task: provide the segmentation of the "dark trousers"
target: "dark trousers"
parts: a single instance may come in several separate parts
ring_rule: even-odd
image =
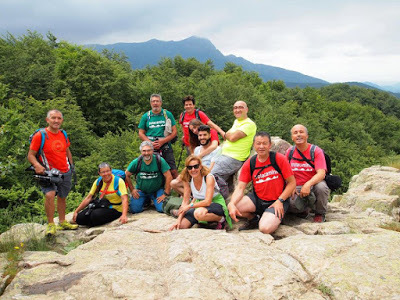
[[[89,209],[87,208],[77,214],[76,224],[83,225],[90,227],[102,225],[110,222],[120,217],[123,214],[112,208],[98,208],[92,209],[91,213],[89,215],[85,215],[86,213]]]

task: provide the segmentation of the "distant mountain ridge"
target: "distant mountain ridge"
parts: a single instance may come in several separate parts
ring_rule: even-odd
[[[306,86],[319,87],[330,84],[329,82],[294,71],[272,66],[260,64],[255,64],[241,57],[230,55],[225,56],[207,39],[193,36],[180,41],[162,41],[154,39],[141,43],[120,43],[105,45],[96,44],[86,45],[99,52],[105,49],[112,50],[116,52],[124,52],[133,69],[140,69],[150,65],[156,65],[162,57],[168,57],[172,58],[178,55],[186,59],[192,57],[203,63],[209,59],[212,60],[216,69],[224,69],[225,63],[230,62],[242,66],[244,70],[258,72],[261,78],[266,81],[275,80],[283,80],[288,87],[293,87],[297,86],[302,87]]]

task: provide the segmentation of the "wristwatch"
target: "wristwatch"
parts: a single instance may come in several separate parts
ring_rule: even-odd
[[[283,204],[285,201],[284,199],[280,198],[277,199]]]
[[[172,194],[168,193],[166,193],[165,190],[163,194],[168,197]]]
[[[190,203],[190,207],[193,208],[194,204],[195,203]]]

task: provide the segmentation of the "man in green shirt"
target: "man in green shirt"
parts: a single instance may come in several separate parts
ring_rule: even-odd
[[[129,165],[126,171],[126,183],[130,189],[131,195],[130,204],[129,204],[131,213],[138,213],[142,212],[144,208],[144,204],[146,200],[152,200],[157,211],[159,212],[163,212],[162,205],[166,197],[170,196],[170,185],[172,178],[169,165],[167,163],[162,157],[157,157],[153,152],[153,144],[149,141],[143,141],[140,146],[141,156],[133,160]],[[131,178],[132,174],[136,174],[136,185],[134,188]]]
[[[165,160],[171,168],[171,173],[173,178],[176,178],[178,174],[172,147],[171,140],[175,138],[177,134],[176,123],[172,113],[162,108],[162,97],[158,94],[152,94],[150,97],[151,110],[143,114],[139,123],[139,136],[142,141],[149,141],[153,144],[154,151],[159,153]]]

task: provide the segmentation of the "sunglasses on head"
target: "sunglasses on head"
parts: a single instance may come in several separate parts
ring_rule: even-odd
[[[189,170],[192,170],[194,167],[194,169],[198,169],[200,165],[201,164],[197,164],[192,166],[187,166],[188,171]]]

